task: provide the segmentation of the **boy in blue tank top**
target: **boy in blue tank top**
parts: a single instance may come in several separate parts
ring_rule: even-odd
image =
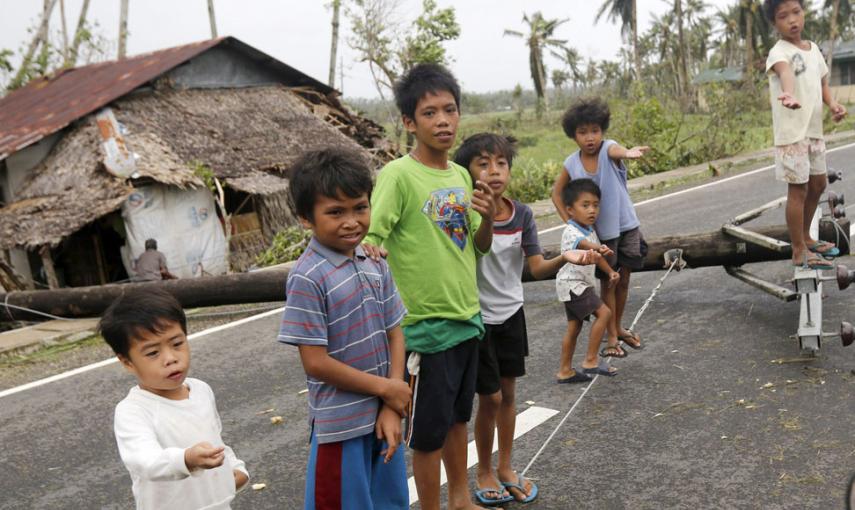
[[[646,146],[639,146],[628,149],[609,139],[603,139],[609,126],[610,112],[607,104],[599,98],[577,100],[564,114],[562,124],[565,134],[576,142],[580,148],[565,160],[564,169],[557,178],[552,191],[552,200],[561,218],[566,222],[569,218],[561,198],[562,191],[571,180],[590,179],[598,185],[602,193],[600,213],[595,224],[595,231],[602,244],[600,250],[612,268],[620,274],[620,281],[613,287],[609,287],[607,275],[598,270],[597,275],[601,281],[601,298],[613,313],[607,328],[609,345],[614,345],[621,341],[633,349],[642,349],[641,339],[637,334],[621,326],[621,321],[628,296],[631,272],[642,268],[647,247],[639,228],[640,224],[627,189],[627,170],[622,160],[640,158],[651,149]],[[605,350],[603,356],[624,357],[627,353],[620,346]]]

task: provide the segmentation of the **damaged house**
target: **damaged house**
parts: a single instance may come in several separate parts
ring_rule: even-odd
[[[339,102],[337,91],[236,39],[226,37],[63,71],[49,77],[38,79],[0,99],[0,261],[15,268],[0,281],[4,285],[88,286],[133,279],[134,260],[142,253],[145,238],[156,238],[172,272],[184,278],[197,276],[246,269],[279,229],[296,223],[287,206],[285,171],[302,151],[332,146],[346,147],[359,152],[378,166],[393,156],[380,126],[351,112]],[[223,214],[214,197],[222,198]]]

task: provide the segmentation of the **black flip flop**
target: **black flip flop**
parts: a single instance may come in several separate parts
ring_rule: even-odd
[[[597,367],[589,368],[583,368],[583,372],[588,375],[600,375],[609,377],[613,377],[617,375],[618,371],[617,370],[611,371],[609,365],[605,361],[601,361]]]
[[[568,378],[558,379],[555,381],[559,384],[568,384],[589,382],[593,379],[589,376],[581,373],[577,370],[574,375]]]
[[[623,358],[627,357],[628,353],[619,345],[613,346],[607,346],[600,351],[600,357],[606,357]],[[612,353],[607,352],[610,349],[615,349],[619,350],[620,354]]]
[[[627,329],[626,331],[630,333],[629,335],[617,335],[618,340],[622,342],[627,346],[635,350],[641,350],[644,348],[644,344],[641,344],[641,339],[636,333],[631,330]],[[638,342],[638,345],[627,342],[628,338]]]

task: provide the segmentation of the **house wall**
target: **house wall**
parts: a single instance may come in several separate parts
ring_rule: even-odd
[[[167,77],[179,88],[219,88],[256,86],[282,83],[281,76],[248,59],[243,55],[226,46],[219,46],[209,50],[167,73]]]
[[[843,103],[849,103],[847,104],[855,103],[855,85],[847,85],[843,86],[832,86],[831,89],[832,94],[836,101]]]
[[[7,157],[5,161],[6,165],[5,180],[3,187],[7,195],[6,200],[11,201],[15,198],[23,183],[30,171],[42,161],[62,136],[62,132],[58,132],[39,141]]]
[[[43,139],[7,157],[0,168],[0,187],[2,187],[4,196],[0,198],[4,203],[9,203],[15,200],[17,194],[31,170],[39,164],[62,137],[62,132],[58,132]],[[33,283],[32,271],[27,251],[19,248],[14,248],[9,250],[10,263],[16,272],[26,279],[29,286]]]

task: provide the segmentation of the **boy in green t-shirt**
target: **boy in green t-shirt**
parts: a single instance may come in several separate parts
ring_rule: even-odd
[[[448,153],[454,143],[459,119],[460,88],[452,74],[440,65],[422,64],[413,68],[395,84],[395,97],[405,128],[416,137],[416,146],[409,154],[386,165],[379,174],[371,199],[372,223],[365,239],[367,251],[376,256],[381,245],[388,251],[388,263],[408,312],[403,324],[407,350],[410,354],[407,366],[413,388],[413,397],[406,434],[407,443],[413,450],[413,470],[421,506],[425,510],[438,510],[440,506],[440,460],[444,461],[448,479],[448,507],[456,509],[479,508],[470,501],[467,479],[467,424],[472,412],[477,366],[478,342],[484,333],[476,276],[476,255],[488,252],[491,246],[495,200],[484,175],[473,185],[467,170],[449,160]]]

